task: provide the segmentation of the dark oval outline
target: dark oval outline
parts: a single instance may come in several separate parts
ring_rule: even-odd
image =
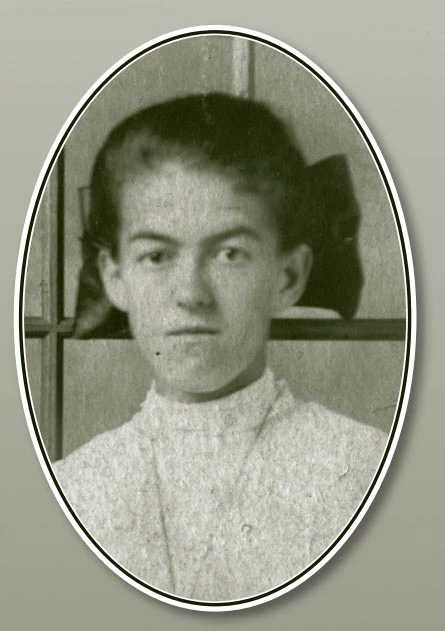
[[[415,294],[414,273],[410,268],[405,243],[409,236],[403,234],[396,202],[386,175],[375,150],[360,122],[343,98],[318,70],[297,55],[298,51],[291,46],[292,51],[281,46],[274,38],[268,39],[266,35],[247,29],[238,31],[238,27],[191,27],[186,29],[168,34],[161,38],[156,38],[155,43],[138,48],[137,52],[114,69],[96,88],[77,112],[59,142],[47,167],[34,203],[22,256],[19,260],[18,337],[21,372],[25,394],[35,436],[53,483],[70,514],[81,530],[93,545],[117,570],[142,587],[144,592],[148,590],[177,605],[193,605],[189,609],[211,610],[215,611],[230,607],[238,609],[270,600],[297,581],[301,584],[312,572],[337,546],[354,524],[371,496],[384,467],[388,468],[391,461],[386,462],[399,426],[401,409],[408,400],[406,389],[410,364],[412,373],[414,359],[414,345],[411,349],[412,319],[412,298]],[[35,418],[27,375],[24,344],[24,285],[26,270],[24,263],[28,258],[30,242],[38,210],[49,176],[72,129],[97,94],[119,73],[139,58],[160,47],[178,40],[204,35],[223,35],[242,38],[260,43],[274,48],[303,66],[311,73],[316,76],[339,102],[354,122],[373,157],[383,182],[390,201],[397,229],[404,267],[406,295],[406,329],[404,366],[397,408],[381,461],[370,485],[359,506],[344,529],[323,553],[299,574],[282,584],[266,592],[247,598],[231,601],[198,601],[169,594],[150,585],[139,579],[117,563],[94,539],[85,528],[72,509],[63,492],[54,474]],[[358,522],[350,534],[352,534],[360,522]],[[403,216],[403,212],[399,201],[400,211]],[[377,147],[377,143],[369,131]]]

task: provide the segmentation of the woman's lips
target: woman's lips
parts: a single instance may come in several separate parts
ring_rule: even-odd
[[[168,331],[167,335],[174,336],[200,336],[215,335],[219,332],[217,329],[206,327],[198,326],[196,327],[185,327],[172,330]]]
[[[212,344],[218,338],[219,330],[213,328],[200,326],[198,327],[185,327],[172,330],[168,332],[167,336],[175,346],[181,346],[185,345],[188,349],[195,347],[202,347],[203,344],[207,348],[207,344]]]

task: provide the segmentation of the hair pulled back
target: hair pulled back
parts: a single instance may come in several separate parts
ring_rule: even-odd
[[[90,206],[83,237],[83,267],[81,272],[76,314],[75,333],[78,337],[91,337],[120,334],[128,330],[127,316],[111,306],[104,293],[97,267],[97,258],[100,248],[108,248],[114,256],[118,256],[120,219],[119,208],[119,186],[140,173],[154,172],[165,162],[179,160],[190,167],[211,170],[230,179],[236,189],[257,194],[265,203],[275,222],[281,247],[285,252],[304,241],[313,249],[315,263],[301,304],[335,309],[345,317],[352,317],[358,303],[362,279],[355,238],[359,221],[359,211],[344,156],[332,156],[312,166],[307,165],[299,148],[289,129],[265,104],[219,92],[181,97],[150,106],[125,119],[112,130],[98,154],[93,168],[90,186]]]

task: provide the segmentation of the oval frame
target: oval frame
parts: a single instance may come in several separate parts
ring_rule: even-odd
[[[14,304],[14,335],[16,362],[21,397],[28,426],[36,454],[53,493],[65,514],[79,535],[99,559],[117,575],[140,591],[161,601],[184,608],[201,611],[230,611],[247,608],[270,601],[302,584],[324,566],[346,542],[358,526],[371,505],[383,481],[395,451],[405,418],[412,381],[415,353],[417,320],[415,283],[411,249],[402,209],[392,177],[379,148],[369,129],[352,103],[342,90],[325,72],[298,50],[270,36],[254,30],[231,26],[211,25],[185,28],[167,33],[138,47],[123,57],[100,77],[74,108],[55,140],[42,167],[30,201],[20,245],[16,274]],[[24,293],[30,245],[37,214],[44,190],[55,163],[71,131],[84,111],[99,92],[119,73],[144,54],[180,39],[217,34],[247,39],[266,45],[284,54],[303,66],[326,86],[355,124],[367,146],[383,181],[392,209],[397,230],[405,277],[406,322],[404,364],[395,414],[382,459],[371,483],[359,506],[347,525],[332,544],[321,555],[299,574],[285,583],[263,594],[228,602],[195,601],[169,594],[149,585],[131,574],[110,557],[87,532],[69,504],[52,470],[51,464],[42,439],[31,397],[26,361],[24,339]]]

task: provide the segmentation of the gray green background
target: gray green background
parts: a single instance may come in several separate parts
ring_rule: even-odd
[[[64,173],[53,171],[42,199],[33,233],[25,286],[25,316],[54,320],[54,298],[51,286],[51,267],[57,262],[51,239],[63,212],[63,250],[60,254],[60,274],[64,279],[64,295],[59,295],[58,311],[68,318],[74,316],[79,272],[82,263],[81,248],[82,227],[79,191],[88,184],[96,153],[117,121],[146,105],[180,95],[216,90],[227,92],[251,90],[255,97],[271,106],[290,126],[309,164],[340,153],[346,156],[362,216],[358,244],[364,275],[364,284],[356,317],[365,320],[371,318],[405,318],[405,286],[399,239],[389,198],[371,153],[361,134],[331,91],[309,71],[294,60],[266,44],[220,34],[186,37],[143,55],[107,84],[82,115],[64,144]],[[152,369],[143,361],[133,340],[93,340],[89,342],[69,339],[63,343],[63,357],[50,354],[50,337],[26,339],[26,360],[34,409],[50,459],[54,460],[67,455],[99,433],[115,428],[132,417],[145,397],[152,377]],[[378,340],[380,327],[376,324],[376,341],[352,340],[277,342],[268,344],[268,361],[276,375],[285,378],[295,397],[317,401],[340,413],[388,432],[394,417],[403,369],[405,341]],[[64,374],[61,410],[51,410],[47,388],[56,386],[50,375],[50,362],[59,365]],[[333,312],[298,307],[287,312],[287,317],[336,316]],[[58,176],[63,183],[63,191],[55,192]],[[245,69],[243,81],[235,80]]]
[[[444,517],[441,451],[445,436],[441,409],[443,313],[441,238],[444,230],[442,181],[443,151],[438,142],[444,126],[439,113],[443,110],[445,37],[437,2],[424,2],[419,9],[410,9],[399,0],[388,7],[377,1],[369,9],[355,2],[305,6],[290,1],[259,5],[252,2],[225,2],[225,8],[203,2],[115,2],[59,2],[42,0],[37,4],[3,2],[0,14],[2,29],[2,186],[1,267],[3,294],[2,361],[1,510],[0,623],[10,629],[114,629],[148,627],[168,629],[217,628],[279,628],[397,629],[440,628],[441,612]],[[417,277],[419,313],[419,336],[415,377],[404,431],[390,472],[377,499],[359,530],[332,562],[298,590],[267,605],[237,613],[199,614],[161,604],[135,591],[106,569],[78,538],[52,496],[34,453],[21,406],[15,370],[12,336],[12,300],[16,260],[24,218],[36,178],[56,134],[77,101],[110,64],[149,39],[175,29],[200,24],[228,24],[248,27],[277,37],[308,55],[336,80],[357,107],[379,143],[397,185],[410,232]]]

